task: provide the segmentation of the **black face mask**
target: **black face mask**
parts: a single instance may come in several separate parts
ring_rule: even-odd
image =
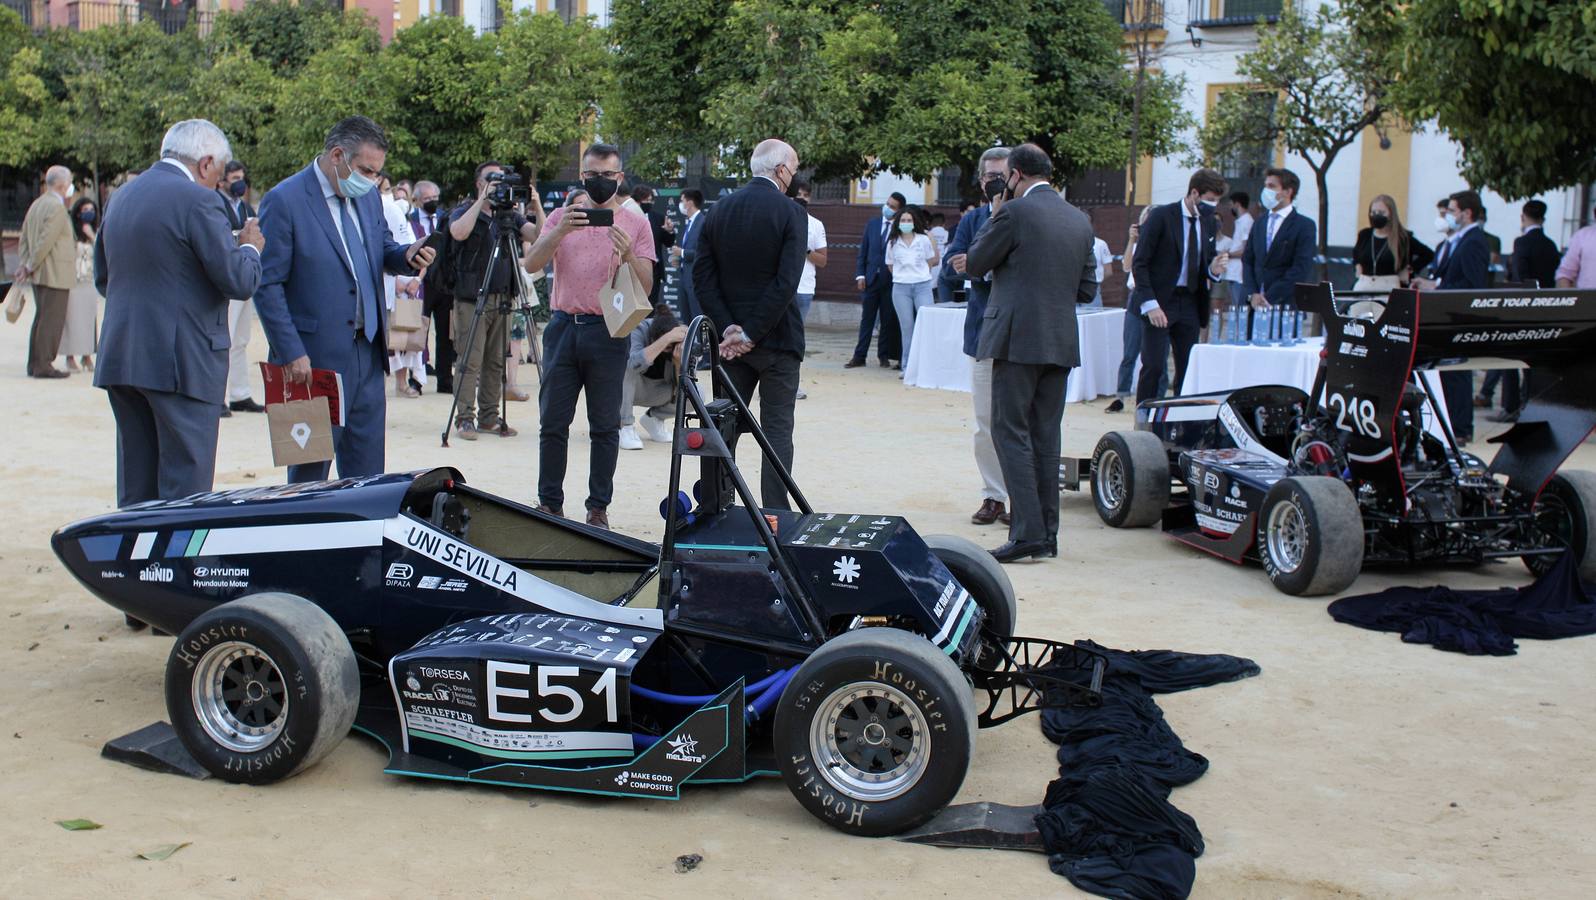
[[[614,196],[619,185],[609,178],[601,176],[595,176],[584,180],[583,186],[592,201],[595,205],[602,205]]]
[[[806,199],[801,197],[795,197],[794,199],[796,203],[803,207],[807,208],[810,202]]]
[[[1218,206],[1212,202],[1198,200],[1197,208],[1200,215],[1206,217],[1214,215]]]
[[[424,212],[428,215],[434,215],[436,212],[440,203],[436,200],[430,200],[423,203],[421,207]]]
[[[1005,192],[1006,188],[1004,182],[1000,180],[994,179],[985,182],[983,188],[985,196],[989,202],[994,200]]]
[[[639,206],[645,214],[650,213],[653,205],[651,201],[649,202],[643,202],[639,204]]]
[[[1383,214],[1371,213],[1369,219],[1371,226],[1377,229],[1386,227],[1389,223],[1389,217]]]

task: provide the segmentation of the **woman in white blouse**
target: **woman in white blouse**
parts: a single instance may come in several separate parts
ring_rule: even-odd
[[[929,218],[923,210],[910,206],[900,210],[894,220],[886,253],[886,263],[892,274],[893,284],[892,296],[902,335],[902,351],[900,368],[910,360],[910,348],[917,309],[934,303],[932,274],[940,264],[939,251],[927,233]]]

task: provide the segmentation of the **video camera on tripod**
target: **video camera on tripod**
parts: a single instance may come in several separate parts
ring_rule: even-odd
[[[519,205],[530,201],[530,194],[524,178],[516,172],[489,172],[484,179],[492,186],[488,194],[488,202],[492,210],[496,213],[512,210]]]

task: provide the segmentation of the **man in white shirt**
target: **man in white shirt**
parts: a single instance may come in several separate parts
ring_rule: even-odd
[[[1244,298],[1242,286],[1243,276],[1242,256],[1250,236],[1253,218],[1250,212],[1251,196],[1243,191],[1234,191],[1228,197],[1233,218],[1233,228],[1230,236],[1220,235],[1216,241],[1216,251],[1231,255],[1223,278],[1215,282],[1211,290],[1212,311],[1218,314],[1217,320],[1212,317],[1207,342],[1218,343],[1226,339],[1227,326],[1234,327],[1227,315]]]
[[[795,184],[795,199],[805,210],[807,218],[807,234],[806,255],[802,273],[795,297],[801,319],[806,321],[816,288],[817,270],[827,265],[827,237],[824,225],[820,220],[808,212],[811,195],[811,186],[806,182]],[[807,399],[806,393],[800,387],[795,399]]]
[[[1106,242],[1102,238],[1094,236],[1093,254],[1095,261],[1095,270],[1098,287],[1093,301],[1081,307],[1102,309],[1104,305],[1101,287],[1109,265],[1113,263],[1113,254]]]

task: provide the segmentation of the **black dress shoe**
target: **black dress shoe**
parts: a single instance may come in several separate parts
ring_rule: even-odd
[[[851,359],[844,364],[844,368],[855,368],[864,366],[867,362],[862,358],[855,357]]]
[[[999,563],[1009,563],[1031,558],[1040,558],[1047,554],[1048,546],[1046,540],[1022,542],[1010,541],[997,548],[989,551]]]
[[[229,402],[229,410],[236,412],[265,413],[265,407],[254,401],[252,397],[237,401]]]
[[[1056,558],[1058,554],[1057,534],[1049,535],[1046,541],[1046,555],[1050,558]]]
[[[1122,398],[1117,397],[1105,408],[1105,412],[1114,413],[1122,412],[1126,408]]]
[[[220,417],[225,418],[232,417],[233,413],[230,409],[224,407],[224,408],[221,412]]]
[[[891,368],[891,364],[888,359],[883,358],[879,360],[880,367],[885,368]]]
[[[452,381],[438,380],[436,384],[435,392],[439,394],[453,394],[453,386]]]

